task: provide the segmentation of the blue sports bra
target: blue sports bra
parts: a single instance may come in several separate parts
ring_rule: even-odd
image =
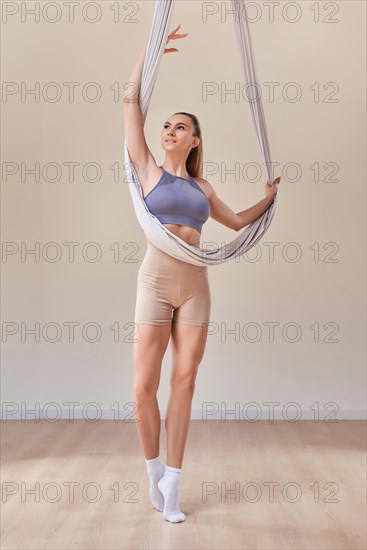
[[[162,175],[155,187],[147,194],[144,200],[150,212],[158,218],[161,223],[175,224],[189,226],[194,228],[201,233],[202,227],[207,220],[210,214],[210,204],[208,199],[202,190],[192,177],[184,178],[171,174],[161,167],[159,167],[163,170]]]

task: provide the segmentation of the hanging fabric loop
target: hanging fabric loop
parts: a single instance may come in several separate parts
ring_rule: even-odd
[[[277,191],[269,208],[255,221],[239,232],[235,239],[228,243],[217,246],[211,245],[202,249],[189,244],[170,231],[150,212],[144,200],[142,187],[135,166],[131,160],[125,139],[125,167],[131,196],[138,221],[151,242],[166,253],[178,259],[197,265],[216,265],[236,258],[242,255],[259,241],[268,229],[274,216],[279,200],[279,191]],[[151,98],[158,75],[161,61],[167,39],[174,4],[174,0],[156,0],[152,24],[143,67],[139,101],[144,126]],[[249,27],[246,15],[246,6],[244,0],[231,0],[237,47],[244,82],[250,90],[259,87]],[[274,185],[273,169],[261,96],[257,97],[251,96],[249,103],[253,123],[263,162],[270,184]]]

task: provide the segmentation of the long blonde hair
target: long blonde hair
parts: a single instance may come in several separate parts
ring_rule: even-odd
[[[193,123],[194,128],[193,135],[198,137],[200,140],[199,144],[195,147],[192,148],[186,160],[186,169],[189,175],[194,178],[202,178],[203,168],[203,148],[201,130],[199,122],[197,117],[193,114],[185,112],[178,112],[174,115],[181,114],[190,117]]]

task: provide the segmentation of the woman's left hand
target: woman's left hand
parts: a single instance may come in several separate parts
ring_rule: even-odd
[[[166,43],[167,45],[169,41],[174,40],[188,36],[188,33],[180,34],[179,35],[176,31],[180,28],[181,24],[180,23],[174,30],[169,33],[167,37]],[[176,48],[164,48],[164,53],[176,52],[180,51]]]
[[[265,193],[266,197],[271,198],[273,198],[277,192],[277,186],[280,182],[281,177],[277,177],[271,185],[267,182],[265,186]]]

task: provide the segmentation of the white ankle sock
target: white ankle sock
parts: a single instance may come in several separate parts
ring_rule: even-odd
[[[164,498],[158,486],[158,481],[163,477],[165,469],[165,464],[161,461],[160,456],[153,459],[145,460],[147,467],[147,471],[149,476],[150,482],[149,496],[154,507],[159,511],[163,511],[164,505]]]
[[[174,467],[166,466],[164,476],[158,481],[158,487],[164,497],[164,502],[163,515],[165,520],[176,523],[184,521],[186,519],[186,515],[179,509],[179,489],[181,469],[176,468]]]

